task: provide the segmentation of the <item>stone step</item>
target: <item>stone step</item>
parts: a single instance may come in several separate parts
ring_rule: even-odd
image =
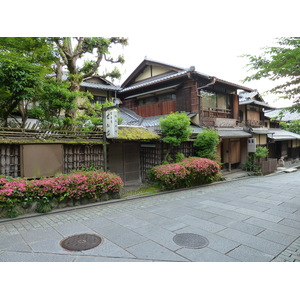
[[[298,170],[295,168],[289,168],[283,171],[286,173],[296,172]]]

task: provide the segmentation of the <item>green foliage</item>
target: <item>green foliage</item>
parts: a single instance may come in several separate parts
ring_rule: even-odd
[[[162,164],[163,165],[174,163],[180,163],[185,157],[183,153],[176,153],[173,159],[170,155],[168,156],[167,156],[166,160],[163,161]]]
[[[10,53],[6,54],[0,52],[0,84],[1,88],[0,93],[5,96],[0,98],[0,119],[6,124],[8,118],[12,112],[20,106],[27,106],[33,99],[41,87],[42,83],[42,78],[46,68],[37,64],[33,64],[27,57],[19,56]]]
[[[294,121],[287,122],[283,122],[283,121],[279,123],[280,128],[284,130],[290,131],[295,133],[300,134],[300,120],[292,120]]]
[[[256,152],[254,153],[254,157],[257,158],[266,158],[268,155],[268,148],[266,147],[259,146],[256,148]]]
[[[181,112],[174,112],[176,113],[172,113],[165,118],[161,118],[159,122],[160,123],[161,131],[163,136],[163,140],[164,142],[172,145],[173,146],[178,146],[189,138],[192,132],[190,128],[190,120],[185,113]]]
[[[8,209],[6,213],[8,218],[16,218],[19,214],[19,213],[16,209],[12,208],[11,208],[9,209]]]
[[[76,109],[77,107],[74,101],[77,97],[82,95],[82,93],[76,92],[72,92],[69,90],[70,84],[66,82],[58,82],[52,79],[45,79],[42,84],[41,90],[39,92],[35,97],[36,102],[40,105],[32,107],[30,112],[30,116],[38,118],[41,122],[46,121],[56,123],[56,121],[61,115],[63,111],[68,110]]]
[[[206,158],[213,160],[217,160],[216,154],[217,146],[219,143],[219,137],[216,131],[212,130],[204,130],[203,132],[198,134],[196,139],[194,143],[194,147],[196,148],[196,152],[199,157]]]
[[[57,60],[57,54],[54,50],[53,46],[53,42],[50,41],[49,38],[43,37],[0,37],[0,53],[4,54],[15,53],[19,57],[24,57],[28,61],[32,63],[47,67],[50,67],[53,63],[53,62]]]
[[[168,149],[165,154],[164,161],[169,163],[176,161],[176,153],[173,153],[174,147],[178,146],[189,138],[192,132],[190,128],[190,120],[188,116],[183,112],[176,112],[172,113],[165,118],[160,118],[159,122],[164,142],[170,145]]]
[[[278,47],[268,47],[264,48],[264,52],[260,56],[243,55],[249,59],[249,69],[255,71],[254,74],[245,78],[243,82],[262,79],[263,78],[267,78],[275,81],[280,79],[284,79],[285,83],[276,84],[274,88],[270,89],[269,92],[277,94],[283,98],[292,99],[296,105],[300,106],[300,91],[299,87],[300,81],[300,70],[299,66],[300,56],[300,37],[288,37],[277,39]]]
[[[50,202],[48,198],[46,197],[37,197],[38,199],[37,198],[37,203],[36,212],[41,213],[46,213],[52,210],[52,207]]]

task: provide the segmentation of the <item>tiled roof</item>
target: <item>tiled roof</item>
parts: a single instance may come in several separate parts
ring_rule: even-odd
[[[244,101],[241,101],[240,100],[239,105],[247,105],[251,104],[263,107],[264,108],[273,109],[273,107],[264,102],[255,100],[248,100]]]
[[[235,138],[251,137],[252,135],[249,133],[245,131],[240,127],[235,127],[237,128],[217,128],[218,135],[221,137],[228,138],[230,137]]]
[[[186,75],[188,72],[188,70],[184,70],[184,71],[179,72],[166,75],[158,76],[160,77],[155,77],[155,79],[151,79],[143,81],[144,82],[134,84],[126,88],[124,88],[120,91],[122,92],[126,92],[132,90],[149,85],[151,85],[155,83],[163,82],[163,81],[179,77]]]
[[[283,111],[283,118],[282,116],[281,121],[286,121],[286,122],[294,120],[300,120],[300,113],[297,112]],[[280,109],[276,109],[267,111],[265,111],[265,116],[269,118],[278,117],[279,113],[283,110],[281,107]]]
[[[80,84],[82,88],[83,87],[87,87],[97,89],[113,91],[119,91],[122,89],[119,86],[109,85],[85,81]]]
[[[276,141],[280,141],[287,140],[297,139],[300,140],[300,135],[292,132],[280,129],[275,128],[271,128],[271,132],[272,130],[273,134],[268,134],[268,138],[272,139]]]

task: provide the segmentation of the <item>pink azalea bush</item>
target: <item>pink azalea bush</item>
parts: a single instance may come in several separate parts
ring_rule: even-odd
[[[92,171],[90,172],[82,172],[74,173],[53,178],[48,178],[37,180],[27,180],[18,178],[14,179],[0,178],[0,207],[14,208],[17,205],[22,205],[24,202],[45,201],[45,199],[49,202],[60,202],[64,200],[96,199],[105,194],[109,194],[118,193],[123,186],[122,178],[112,173],[99,171]]]
[[[188,187],[189,186],[193,186],[203,184],[210,183],[217,180],[217,179],[220,174],[220,165],[216,162],[206,158],[192,157],[188,158],[183,159],[181,163],[185,166],[189,173],[186,179]]]
[[[170,164],[157,166],[151,169],[148,174],[148,179],[164,189],[169,190],[199,185],[216,181],[220,173],[220,165],[214,161],[204,158],[195,157],[185,158],[182,162],[175,164]]]

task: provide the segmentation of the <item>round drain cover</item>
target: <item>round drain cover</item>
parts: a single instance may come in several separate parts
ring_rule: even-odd
[[[93,234],[77,234],[79,235],[74,235],[66,238],[60,242],[61,247],[62,247],[67,250],[72,251],[77,251],[88,250],[96,247],[102,242],[102,238],[100,236]]]
[[[188,248],[202,248],[206,247],[209,243],[207,239],[204,237],[197,234],[189,233],[179,233],[181,234],[176,234],[173,238],[173,240],[177,245],[182,246]]]

